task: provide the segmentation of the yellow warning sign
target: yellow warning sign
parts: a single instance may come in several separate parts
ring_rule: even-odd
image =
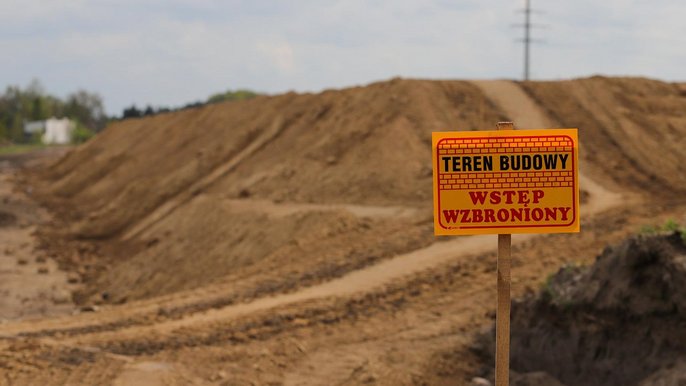
[[[577,129],[548,129],[544,130],[517,130],[462,132],[432,132],[434,210],[434,227],[436,235],[579,232],[578,136]]]

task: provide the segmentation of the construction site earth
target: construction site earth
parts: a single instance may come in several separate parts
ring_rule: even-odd
[[[495,305],[496,235],[435,238],[433,234],[431,131],[492,130],[497,121],[513,121],[519,129],[578,127],[580,141],[581,233],[513,236],[512,385],[681,385],[686,379],[686,247],[678,232],[640,232],[671,219],[683,223],[686,206],[686,86],[646,79],[594,77],[552,82],[391,80],[360,87],[309,94],[288,93],[115,122],[88,143],[71,149],[54,148],[0,159],[0,385],[486,385],[492,382]]]

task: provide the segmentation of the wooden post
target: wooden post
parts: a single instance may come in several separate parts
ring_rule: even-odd
[[[511,303],[510,296],[511,238],[511,234],[498,234],[497,282],[497,302],[496,325],[496,363],[495,382],[496,386],[509,386],[509,365],[510,343],[510,307]]]
[[[497,272],[497,300],[496,323],[496,353],[495,386],[509,386],[510,335],[510,310],[511,302],[510,287],[511,277],[510,273],[511,267],[511,234],[498,234],[498,241]],[[513,122],[500,122],[496,125],[498,130],[514,130]]]

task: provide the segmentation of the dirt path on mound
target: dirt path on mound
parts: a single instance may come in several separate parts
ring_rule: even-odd
[[[270,200],[260,199],[227,199],[222,201],[222,204],[229,208],[233,212],[238,213],[242,212],[263,213],[273,217],[284,217],[298,212],[315,211],[333,211],[344,210],[358,217],[399,218],[410,218],[418,216],[422,212],[421,208],[415,208],[396,206],[378,206],[364,205],[340,204],[289,203],[289,202],[276,203]]]
[[[560,123],[554,122],[533,99],[528,96],[515,82],[504,80],[484,80],[471,82],[480,88],[485,95],[505,112],[509,119],[515,123],[517,129],[536,129],[560,127]],[[625,194],[612,191],[604,187],[596,181],[604,181],[609,180],[601,176],[591,177],[580,167],[579,174],[580,189],[587,192],[591,198],[585,207],[584,215],[595,213],[614,205],[623,200],[636,199]]]
[[[337,279],[293,293],[260,298],[248,303],[239,304],[190,315],[182,319],[169,321],[148,326],[138,326],[95,334],[90,337],[78,336],[71,344],[135,338],[136,336],[152,334],[161,335],[173,334],[176,329],[192,326],[196,327],[218,321],[231,319],[252,313],[315,299],[330,297],[343,297],[355,294],[377,290],[397,279],[447,263],[491,252],[495,245],[493,236],[484,235],[453,239],[449,241],[435,243],[428,247],[405,254],[364,269],[356,271]],[[513,235],[513,245],[518,245],[534,237],[534,235]]]

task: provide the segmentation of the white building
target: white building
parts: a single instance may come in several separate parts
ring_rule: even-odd
[[[71,142],[72,133],[75,128],[75,126],[73,122],[67,118],[58,119],[53,117],[44,121],[37,121],[25,123],[24,128],[25,134],[32,136],[37,134],[41,134],[41,141],[45,144],[67,144]]]

